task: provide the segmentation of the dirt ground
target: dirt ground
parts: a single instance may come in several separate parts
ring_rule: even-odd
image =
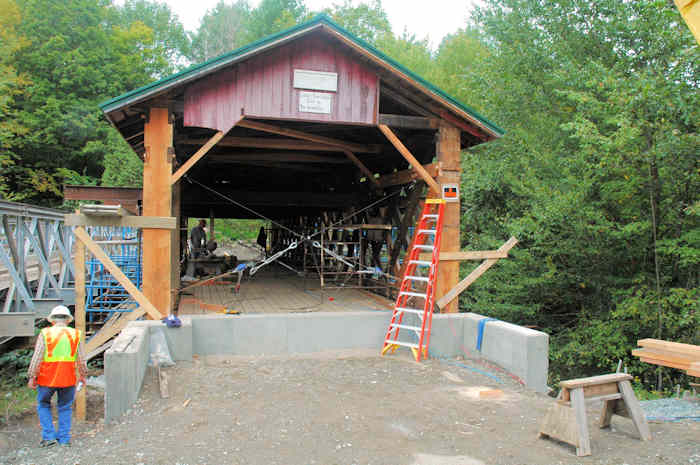
[[[526,389],[508,377],[490,378],[475,370],[487,370],[476,362],[430,360],[418,365],[405,353],[378,358],[376,352],[353,351],[290,357],[203,357],[168,369],[170,399],[160,399],[153,377],[148,375],[139,401],[119,420],[105,425],[101,420],[75,425],[72,448],[38,449],[40,434],[35,414],[0,433],[0,464],[350,464],[463,465],[496,464],[700,464],[700,423],[651,423],[652,442],[640,442],[630,420],[614,417],[611,431],[595,427],[600,405],[590,405],[588,414],[593,456],[576,458],[573,446],[537,438],[538,425],[553,399]],[[480,390],[502,390],[500,398],[479,398]],[[89,406],[92,415],[99,416],[99,394]]]

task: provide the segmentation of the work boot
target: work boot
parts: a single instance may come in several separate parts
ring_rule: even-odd
[[[39,446],[43,448],[45,448],[53,446],[57,444],[57,441],[55,440],[41,440]]]

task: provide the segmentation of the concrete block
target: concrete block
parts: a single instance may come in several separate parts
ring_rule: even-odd
[[[466,313],[464,319],[464,346],[466,350],[500,366],[511,373],[519,377],[529,387],[540,392],[547,392],[548,360],[548,334],[502,321],[490,321],[485,324],[482,342],[481,352],[476,351],[476,344],[478,336],[478,322],[486,317],[472,313]]]
[[[376,348],[380,350],[391,315],[387,312],[345,312],[341,313],[329,312],[321,312],[310,314],[289,314],[288,319],[288,353],[304,353],[343,349],[362,348]]]
[[[224,316],[220,317],[234,320],[234,336],[232,341],[232,353],[239,355],[257,355],[283,354],[287,353],[287,325],[288,315],[270,315],[261,314],[257,315]]]
[[[104,360],[106,385],[105,392],[105,421],[109,421],[120,416],[131,407],[138,397],[143,383],[149,356],[149,346],[150,340],[148,326],[137,326],[129,324],[115,340],[114,344],[105,353]]]
[[[235,348],[234,344],[235,334],[235,327],[237,323],[238,316],[232,315],[198,315],[191,317],[192,321],[193,353],[199,355],[212,355],[235,354]]]
[[[191,361],[193,352],[192,318],[184,315],[181,319],[182,325],[178,328],[169,328],[162,321],[146,320],[141,320],[130,323],[130,326],[136,326],[147,327],[152,332],[156,328],[160,328],[164,332],[170,353],[171,357],[175,362],[180,361]]]
[[[431,336],[429,346],[429,352],[431,356],[440,357],[454,357],[462,354],[463,334],[464,318],[459,314],[434,314],[432,320],[432,325]]]

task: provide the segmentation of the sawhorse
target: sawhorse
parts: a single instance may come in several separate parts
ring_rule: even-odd
[[[585,402],[603,401],[603,408],[599,423],[600,429],[610,426],[611,416],[615,414],[631,418],[642,440],[646,441],[651,439],[651,434],[644,414],[635,395],[630,383],[632,376],[625,374],[609,374],[585,378],[564,381],[560,383],[561,391],[556,402],[550,409],[544,419],[540,428],[539,437],[551,437],[575,446],[577,456],[584,456],[591,455],[590,441],[585,408]]]

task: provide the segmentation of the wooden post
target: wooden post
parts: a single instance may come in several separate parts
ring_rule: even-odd
[[[437,181],[441,187],[446,183],[455,183],[459,185],[461,176],[460,141],[461,137],[459,129],[444,124],[439,127],[436,148],[439,167]],[[441,252],[456,252],[460,250],[460,203],[458,198],[456,202],[447,202],[444,210]],[[438,272],[436,290],[436,296],[438,300],[452,289],[459,282],[459,262],[440,262]],[[441,310],[446,313],[455,313],[459,311],[458,300],[455,300]],[[441,191],[436,195],[441,196]]]
[[[172,141],[173,137],[172,126],[169,121],[169,113],[167,108],[151,108],[148,120],[144,129],[144,139],[145,147],[143,177],[143,216],[172,216],[172,187],[171,183],[172,167]],[[173,296],[171,290],[177,287],[172,281],[172,231],[153,229],[143,229],[143,293],[162,315],[167,315],[172,306]]]
[[[75,243],[74,267],[75,295],[75,328],[80,331],[82,338],[80,342],[83,346],[83,353],[87,356],[85,350],[86,332],[86,316],[85,301],[86,303],[85,275],[86,271],[85,266],[86,261],[85,256],[85,246],[79,239]],[[86,396],[87,388],[84,387],[81,391],[76,394],[75,404],[76,404],[75,414],[78,421],[86,421]]]
[[[180,286],[180,260],[182,248],[181,245],[181,230],[182,226],[181,205],[181,196],[182,190],[181,183],[177,183],[172,186],[172,207],[173,215],[176,219],[177,228],[171,232],[171,284],[172,296],[170,304],[170,312],[173,313],[176,311],[179,300],[179,295],[176,291]],[[187,236],[185,232],[185,245]],[[185,218],[185,230],[187,226]]]

